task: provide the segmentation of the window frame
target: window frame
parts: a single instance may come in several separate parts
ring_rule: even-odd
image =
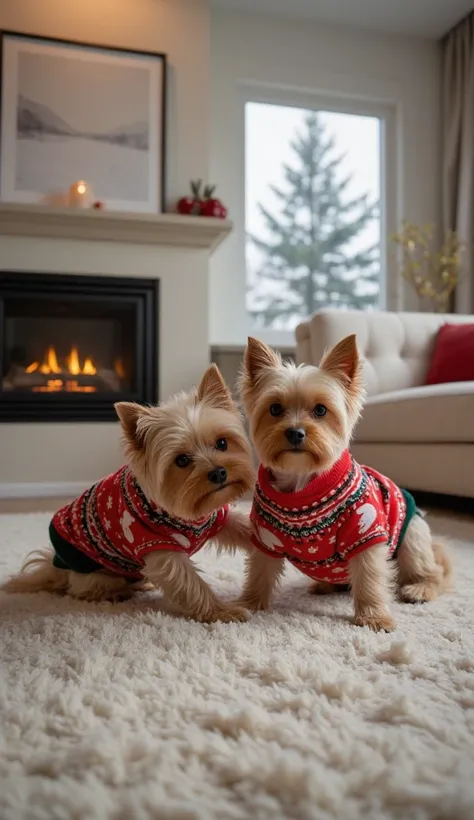
[[[246,82],[239,85],[239,118],[241,125],[242,142],[241,146],[242,172],[239,176],[241,183],[238,200],[242,203],[243,241],[244,274],[243,289],[247,327],[250,333],[258,331],[252,329],[246,307],[247,277],[245,244],[246,236],[246,104],[251,103],[275,105],[318,111],[331,111],[339,113],[375,117],[380,120],[380,253],[381,274],[379,310],[399,310],[401,294],[394,256],[389,253],[389,237],[397,223],[397,166],[396,133],[397,117],[395,104],[336,92],[303,90],[271,86]],[[260,328],[258,332],[259,337],[270,345],[288,348],[297,346],[294,331],[275,330],[270,328]]]

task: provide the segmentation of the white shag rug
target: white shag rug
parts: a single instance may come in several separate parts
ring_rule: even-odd
[[[159,595],[143,595],[133,603],[92,605],[42,594],[27,596],[0,595],[0,819],[5,820],[201,820],[334,819],[467,820],[474,817],[474,543],[458,543],[455,549],[457,571],[456,592],[430,605],[395,605],[399,628],[393,635],[375,635],[350,624],[351,603],[348,595],[317,598],[307,595],[305,577],[290,571],[270,613],[256,615],[246,624],[205,626],[177,618],[160,609]],[[45,544],[49,514],[0,516],[0,576],[17,569],[27,551]],[[198,561],[215,587],[227,597],[235,595],[242,578],[242,559],[205,554]]]

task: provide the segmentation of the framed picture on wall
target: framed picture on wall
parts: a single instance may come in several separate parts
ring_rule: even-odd
[[[1,36],[1,89],[0,196],[3,201],[54,204],[65,203],[70,185],[79,180],[87,181],[97,199],[102,201],[108,209],[138,212],[164,211],[166,55],[162,54],[118,49],[2,31]]]

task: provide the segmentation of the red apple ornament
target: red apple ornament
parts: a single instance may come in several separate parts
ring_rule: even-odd
[[[192,196],[182,197],[177,204],[177,209],[178,213],[186,215],[201,215],[202,203],[200,196],[202,183],[202,180],[197,180],[195,181],[191,181],[190,185]]]
[[[201,215],[211,217],[225,219],[227,215],[227,210],[221,201],[213,196],[216,187],[212,185],[207,185],[204,190],[204,198],[201,204]]]

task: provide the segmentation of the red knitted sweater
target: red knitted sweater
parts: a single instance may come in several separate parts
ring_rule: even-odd
[[[286,557],[299,569],[312,578],[333,583],[349,583],[348,562],[355,555],[368,548],[378,544],[387,544],[388,557],[393,555],[416,508],[410,495],[396,486],[392,481],[371,468],[360,466],[346,450],[336,464],[327,472],[316,477],[301,491],[292,493],[279,492],[271,483],[271,474],[261,465],[255,490],[251,518],[254,527],[253,544],[272,557]]]
[[[134,579],[141,577],[145,555],[156,550],[169,550],[183,552],[190,556],[200,549],[224,527],[229,509],[226,505],[210,515],[194,522],[172,517],[165,511],[149,503],[135,478],[127,467],[122,467],[119,471],[98,482],[75,501],[59,510],[54,516],[51,523],[54,529],[64,540],[110,572]]]

